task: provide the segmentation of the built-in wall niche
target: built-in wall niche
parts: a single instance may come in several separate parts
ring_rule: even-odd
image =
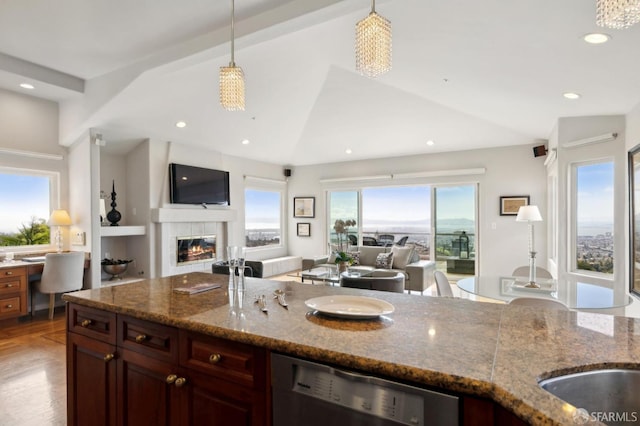
[[[123,260],[133,260],[128,264],[126,272],[121,275],[119,279],[113,279],[112,275],[105,273],[102,269],[100,270],[101,286],[120,284],[139,280],[145,278],[144,274],[141,274],[136,259],[138,254],[130,246],[134,238],[144,238],[144,234],[140,235],[135,234],[125,235],[103,236],[101,239],[101,255],[100,262],[104,259]],[[124,227],[105,227],[105,229],[120,228]]]

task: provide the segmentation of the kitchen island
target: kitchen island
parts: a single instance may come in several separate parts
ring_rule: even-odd
[[[119,334],[122,345],[110,337],[97,338],[107,352],[105,360],[137,359],[143,351],[129,350],[139,338],[148,350],[153,344],[167,352],[159,355],[151,352],[152,363],[170,355],[177,347],[163,347],[162,341],[136,332],[136,322],[167,326],[166,341],[170,341],[172,330],[180,334],[180,360],[177,377],[183,372],[207,371],[202,363],[193,363],[181,353],[197,354],[197,335],[215,340],[201,344],[239,344],[240,355],[222,371],[211,373],[229,382],[238,379],[244,387],[237,394],[266,398],[266,403],[243,407],[248,417],[269,416],[269,375],[267,354],[276,352],[455,394],[462,397],[462,420],[464,424],[497,424],[499,413],[516,416],[529,424],[573,424],[574,408],[539,388],[538,380],[556,375],[604,367],[640,368],[640,320],[592,313],[555,311],[454,299],[370,291],[248,278],[243,301],[227,291],[228,276],[201,272],[64,294],[68,303],[68,363],[73,364],[79,346],[74,349],[73,338],[84,332],[85,336]],[[373,320],[351,320],[327,317],[311,311],[304,303],[306,299],[333,294],[369,296],[384,300],[394,305],[396,312]],[[220,288],[193,295],[177,294],[173,288],[218,282]],[[288,308],[279,305],[270,297],[276,289],[285,290]],[[105,313],[104,321],[83,320],[83,309]],[[261,294],[267,295],[268,314],[263,312],[252,301]],[[68,398],[73,399],[77,388],[72,364]],[[109,315],[118,318],[118,333],[110,322]],[[214,365],[220,358],[212,354],[209,361]],[[74,410],[74,401],[70,401],[70,417]]]

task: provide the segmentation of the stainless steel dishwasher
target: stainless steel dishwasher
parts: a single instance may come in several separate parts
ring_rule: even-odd
[[[370,376],[338,369],[329,366],[278,354],[272,354],[272,376],[273,426],[395,426],[402,425],[417,426],[428,425],[459,425],[459,398],[454,396]]]

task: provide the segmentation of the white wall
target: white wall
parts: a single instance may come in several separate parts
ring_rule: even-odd
[[[326,253],[326,190],[362,186],[384,186],[401,184],[460,183],[479,183],[479,209],[478,252],[479,270],[485,274],[510,274],[515,267],[528,264],[528,236],[526,224],[516,223],[514,216],[499,216],[499,197],[507,195],[529,195],[531,203],[538,205],[544,217],[546,204],[546,172],[543,157],[533,158],[532,145],[458,152],[419,155],[392,158],[295,167],[289,180],[288,218],[293,216],[291,205],[294,196],[314,196],[316,200],[316,218],[300,220],[289,219],[289,251],[306,257]],[[485,175],[453,176],[396,181],[398,180],[322,185],[320,179],[461,169],[486,168]],[[546,249],[545,226],[544,222],[535,228],[539,259],[546,259]],[[296,225],[298,221],[311,223],[311,237],[296,237]]]
[[[63,160],[36,158],[18,154],[0,153],[0,166],[20,169],[55,172],[59,175],[58,199],[53,200],[52,209],[60,208],[69,209],[68,155],[67,149],[58,145],[58,105],[54,102],[0,89],[0,147],[12,150],[23,151],[34,153],[61,155]],[[63,235],[65,243],[65,248],[69,248],[68,230],[64,230]]]

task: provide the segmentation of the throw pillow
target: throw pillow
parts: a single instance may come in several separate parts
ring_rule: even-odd
[[[391,250],[393,254],[393,264],[396,269],[405,269],[410,260],[413,251],[413,247],[407,247],[393,246]]]
[[[381,269],[390,269],[392,268],[393,258],[393,252],[388,252],[390,253],[381,253],[377,255],[375,267]]]
[[[351,266],[359,265],[360,253],[359,251],[354,251],[356,252],[351,252],[347,253],[353,258]]]
[[[413,263],[417,262],[421,260],[420,255],[416,249],[415,250],[415,246],[410,257],[409,263]]]

